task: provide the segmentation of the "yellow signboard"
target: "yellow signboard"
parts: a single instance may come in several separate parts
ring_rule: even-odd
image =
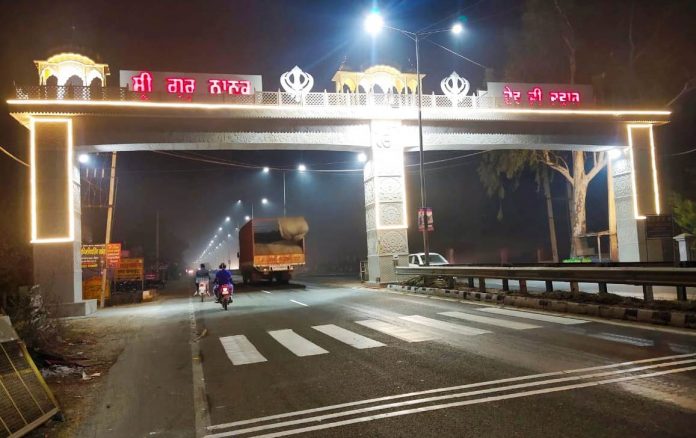
[[[123,258],[121,260],[119,268],[115,269],[114,274],[114,281],[143,281],[144,277],[144,258]]]

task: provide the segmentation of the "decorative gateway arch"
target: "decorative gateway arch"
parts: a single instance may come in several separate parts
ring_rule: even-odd
[[[313,77],[296,66],[279,78],[283,91],[263,91],[261,76],[168,73],[136,70],[120,72],[120,87],[103,87],[45,86],[47,64],[38,63],[40,86],[16,86],[16,97],[7,100],[12,116],[30,131],[31,171],[31,239],[34,246],[35,281],[58,296],[64,316],[86,314],[96,310],[96,301],[82,299],[80,251],[80,181],[76,154],[82,152],[231,149],[236,150],[313,150],[364,151],[370,158],[364,169],[365,205],[369,277],[372,282],[394,281],[394,259],[405,264],[408,252],[407,227],[415,224],[416,206],[406,206],[403,152],[418,150],[416,93],[421,78],[381,66],[362,73],[340,72],[334,77],[338,92],[313,92]],[[594,108],[591,87],[561,85],[489,83],[486,91],[469,94],[469,83],[455,73],[441,81],[442,94],[424,94],[422,100],[425,150],[547,149],[600,151],[618,149],[613,168],[620,261],[645,261],[646,243],[642,229],[645,216],[661,212],[653,127],[669,122],[669,110]],[[56,56],[50,68],[59,71],[61,56]],[[75,57],[67,56],[70,68],[75,69]],[[109,72],[105,65],[94,66],[100,73]]]

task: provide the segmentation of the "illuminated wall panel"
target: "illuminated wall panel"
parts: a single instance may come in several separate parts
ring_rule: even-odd
[[[74,240],[74,199],[72,175],[73,158],[72,143],[72,123],[70,119],[60,118],[32,118],[30,125],[31,185],[31,219],[32,243],[41,243],[68,242]]]
[[[643,218],[647,215],[660,214],[660,199],[653,131],[652,125],[646,124],[641,124],[637,125],[627,125],[627,132],[630,149],[630,155],[633,178],[634,210],[635,217],[639,219]]]

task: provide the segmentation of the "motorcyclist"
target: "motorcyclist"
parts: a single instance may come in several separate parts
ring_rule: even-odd
[[[233,285],[232,279],[232,275],[225,264],[226,263],[221,263],[215,277],[215,281],[216,286],[214,290],[216,298],[216,302],[219,302],[220,297],[219,294],[219,286],[227,284]]]
[[[200,269],[197,270],[194,277],[195,285],[196,289],[195,290],[194,296],[198,294],[199,288],[199,284],[202,282],[210,282],[210,276],[209,272],[205,266],[202,262],[200,265]]]

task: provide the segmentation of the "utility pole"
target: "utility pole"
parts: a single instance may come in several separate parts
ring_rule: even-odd
[[[156,215],[156,270],[159,277],[160,256],[159,250],[160,246],[160,237],[159,214],[159,210],[157,210]]]
[[[287,172],[283,171],[283,215],[284,217],[287,215],[286,208],[286,173]]]
[[[107,217],[105,239],[105,251],[111,240],[112,225],[114,209],[115,193],[115,177],[117,158],[117,152],[112,152],[111,168],[109,188],[109,196],[107,213]],[[106,289],[108,265],[105,262],[102,272],[102,283],[100,305],[102,309],[105,305]]]
[[[552,253],[552,256],[554,263],[558,263],[559,259],[557,243],[554,214],[549,180],[548,169],[544,167],[542,170],[542,181],[544,193],[546,201],[550,240]]]

